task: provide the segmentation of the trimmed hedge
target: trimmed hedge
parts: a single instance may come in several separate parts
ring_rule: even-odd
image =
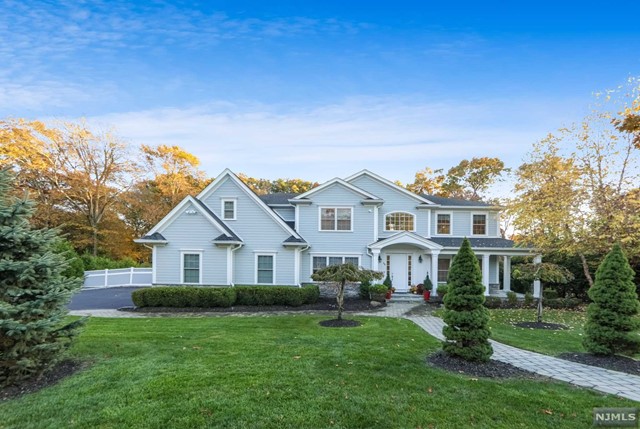
[[[317,286],[310,285],[301,288],[281,286],[250,286],[228,287],[204,287],[182,286],[158,287],[139,289],[132,293],[132,300],[137,307],[173,307],[180,308],[197,307],[201,308],[224,307],[229,307],[233,305],[276,305],[297,306],[314,303],[319,299],[319,290]]]

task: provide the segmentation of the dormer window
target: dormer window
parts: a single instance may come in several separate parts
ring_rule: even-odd
[[[223,220],[236,220],[236,199],[222,199],[221,206],[222,216]]]
[[[394,212],[388,213],[385,217],[385,231],[415,231],[415,217],[413,214],[406,212]]]
[[[487,214],[472,214],[472,235],[487,235]]]

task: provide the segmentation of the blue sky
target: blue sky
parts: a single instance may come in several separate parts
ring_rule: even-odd
[[[173,2],[67,1],[0,1],[0,117],[58,120],[85,118],[95,127],[110,127],[131,144],[178,144],[200,157],[205,171],[213,177],[226,167],[257,177],[298,177],[322,181],[367,167],[389,178],[410,181],[416,171],[424,167],[447,168],[473,156],[497,156],[515,168],[534,142],[557,128],[582,118],[592,100],[592,93],[617,86],[628,77],[640,75],[640,33],[636,20],[640,10],[639,2],[497,2],[325,1],[274,2],[264,1]]]

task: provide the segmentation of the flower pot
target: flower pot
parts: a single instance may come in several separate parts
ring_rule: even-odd
[[[423,296],[425,301],[427,302],[431,299],[430,298],[431,291],[427,290],[425,292],[424,290]]]
[[[390,289],[388,292],[387,290],[386,296],[387,301],[388,299],[392,299],[391,298],[392,293]]]

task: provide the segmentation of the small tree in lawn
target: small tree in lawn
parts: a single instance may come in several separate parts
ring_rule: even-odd
[[[66,307],[73,291],[80,287],[82,280],[66,278],[61,274],[67,267],[66,256],[58,251],[59,240],[56,231],[48,229],[35,230],[30,227],[29,220],[34,211],[34,204],[25,198],[19,200],[11,197],[12,177],[8,170],[0,170],[0,386],[10,385],[39,375],[51,368],[58,362],[83,320],[65,324],[63,319],[67,313]]]
[[[333,265],[320,269],[311,276],[314,281],[329,282],[334,283],[336,290],[336,297],[338,308],[337,320],[342,320],[342,314],[344,310],[344,293],[346,283],[369,281],[383,278],[383,273],[360,268],[352,264],[348,263],[340,265]]]
[[[640,327],[636,316],[640,310],[634,280],[634,272],[630,266],[620,246],[616,244],[600,265],[596,272],[594,285],[589,289],[588,294],[593,302],[588,306],[583,345],[590,353],[602,355],[612,355],[618,353],[634,354],[640,350],[640,339],[632,332]]]
[[[485,300],[484,293],[485,289],[481,280],[481,274],[478,260],[471,248],[469,241],[465,238],[459,251],[453,260],[448,276],[448,291],[444,298],[445,309],[443,315],[443,319],[447,325],[443,329],[444,336],[443,349],[449,355],[459,357],[469,361],[488,361],[493,351],[488,339],[490,335],[488,327],[489,316],[487,310],[483,305]]]
[[[531,282],[537,280],[541,281],[540,290],[540,296],[538,297],[537,314],[537,322],[542,324],[543,298],[544,283],[549,283],[564,284],[574,280],[574,275],[566,268],[556,264],[550,263],[541,263],[520,264],[514,271],[513,278]]]

